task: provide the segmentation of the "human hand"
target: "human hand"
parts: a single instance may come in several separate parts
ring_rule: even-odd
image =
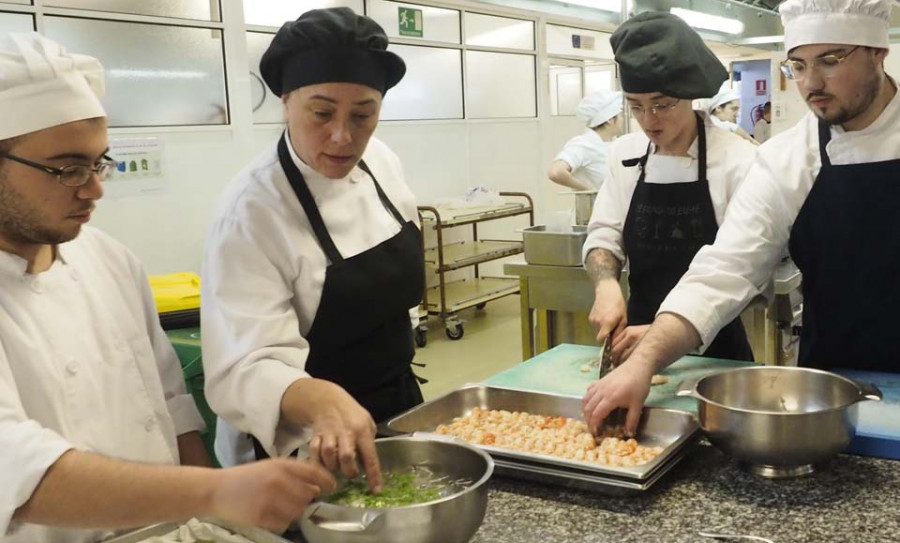
[[[319,495],[333,492],[336,487],[335,479],[321,466],[311,462],[292,459],[271,459],[213,471],[215,479],[209,505],[210,516],[241,525],[261,526],[277,533],[285,531],[292,521],[300,517],[308,504]]]
[[[643,337],[649,329],[651,325],[635,325],[625,327],[622,333],[613,336],[611,355],[613,363],[618,366],[629,358]]]
[[[644,401],[649,393],[651,379],[654,372],[651,366],[637,361],[629,361],[616,368],[602,379],[596,381],[590,385],[582,401],[584,419],[593,433],[597,434],[607,416],[616,408],[622,408],[627,409],[625,430],[628,435],[632,435],[636,433]]]
[[[619,283],[611,279],[599,281],[595,288],[595,299],[589,315],[589,321],[597,334],[596,337],[598,342],[603,342],[609,337],[616,337],[627,326],[626,307]]]
[[[328,381],[316,379],[304,379],[307,390],[306,412],[309,422],[313,427],[314,434],[310,444],[310,459],[320,463],[330,471],[340,470],[346,478],[352,478],[360,475],[357,454],[360,459],[370,487],[376,493],[381,491],[382,481],[381,470],[374,443],[376,427],[371,415],[348,393],[341,387]]]

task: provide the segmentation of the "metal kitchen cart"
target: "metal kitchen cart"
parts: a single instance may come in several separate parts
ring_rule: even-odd
[[[458,312],[471,307],[482,309],[490,301],[519,292],[519,283],[517,278],[482,276],[478,266],[484,263],[524,252],[522,239],[511,240],[479,239],[478,223],[521,215],[529,215],[529,226],[534,226],[534,210],[532,198],[528,194],[519,192],[499,192],[504,202],[498,205],[469,208],[451,208],[424,206],[418,208],[425,243],[425,233],[430,229],[436,233],[436,246],[425,248],[426,276],[437,275],[437,284],[429,287],[427,281],[422,303],[423,313],[440,316],[444,323],[447,337],[453,340],[462,339],[464,332],[463,322],[457,316]],[[445,240],[444,230],[464,226],[472,226],[471,239],[450,242]],[[448,272],[474,267],[474,277],[450,280],[445,276]],[[416,331],[416,342],[422,348],[427,341],[424,325]]]

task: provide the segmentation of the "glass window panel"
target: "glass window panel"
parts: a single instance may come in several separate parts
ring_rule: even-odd
[[[144,15],[203,20],[221,20],[218,0],[143,0],[139,1],[129,0],[44,0],[44,5],[48,6]]]
[[[465,19],[466,44],[472,46],[480,46],[515,49],[534,50],[534,22],[466,12]]]
[[[407,65],[406,75],[398,85],[387,92],[383,103],[380,119],[385,120],[442,119],[463,119],[462,66],[461,51],[456,49],[399,45],[391,45],[389,49],[402,57]]]
[[[284,119],[282,105],[279,97],[274,95],[265,84],[260,73],[259,64],[262,56],[273,39],[274,35],[265,33],[247,32],[247,53],[249,65],[251,93],[251,102],[253,109],[253,123],[282,123]]]
[[[587,95],[603,90],[616,90],[616,67],[613,65],[607,65],[603,66],[585,66],[585,91]]]
[[[549,70],[550,96],[551,115],[571,116],[575,114],[575,108],[582,98],[582,69],[578,67],[551,65]]]
[[[531,55],[466,51],[466,78],[468,87],[467,117],[472,118],[536,117],[536,90],[535,57]]]
[[[245,23],[251,25],[271,26],[280,27],[287,21],[294,20],[307,11],[314,9],[319,9],[337,7],[349,7],[359,14],[363,14],[363,0],[296,0],[292,1],[278,0],[243,0]]]
[[[437,8],[409,3],[403,3],[384,0],[368,0],[367,7],[367,15],[377,21],[391,38],[417,39],[416,36],[400,35],[401,8],[421,11],[422,34],[421,39],[432,41],[459,44],[460,40],[460,11],[454,10]]]
[[[0,12],[0,34],[16,32],[29,32],[34,30],[32,15],[5,13]]]
[[[547,41],[546,45],[548,54],[553,55],[610,59],[614,58],[609,40],[610,34],[590,30],[547,24],[546,29]]]
[[[32,4],[32,0],[0,0],[0,3],[19,4],[30,5]]]
[[[92,55],[100,59],[106,70],[106,95],[104,102],[111,126],[145,126],[227,124],[227,106],[224,73],[222,34],[219,30],[104,21],[58,17],[45,17],[45,34],[73,52]]]

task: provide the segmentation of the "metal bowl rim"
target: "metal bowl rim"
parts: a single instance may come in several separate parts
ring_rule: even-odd
[[[705,375],[698,380],[694,386],[695,398],[708,404],[730,411],[749,414],[787,416],[791,417],[817,415],[844,410],[858,403],[859,399],[843,405],[809,412],[782,412],[743,408],[730,406],[711,400],[699,392],[699,387],[704,380],[727,373],[736,372],[768,370],[775,369],[779,371],[795,371],[822,374],[844,381],[853,386],[856,390],[860,391],[859,385],[847,377],[821,369],[787,366],[774,366],[763,365],[749,367],[728,369]]]
[[[329,503],[324,501],[316,501],[315,504],[326,509],[344,510],[346,509],[362,511],[385,511],[410,510],[421,507],[429,507],[452,500],[466,493],[473,491],[482,486],[490,479],[494,470],[494,462],[491,456],[482,450],[463,442],[458,443],[448,440],[431,439],[423,437],[403,436],[380,438],[375,440],[376,442],[389,441],[408,441],[431,442],[460,447],[470,450],[485,460],[486,466],[485,472],[479,480],[460,491],[436,500],[401,506],[381,508],[375,507],[355,507]],[[310,514],[311,508],[307,508],[306,517]]]

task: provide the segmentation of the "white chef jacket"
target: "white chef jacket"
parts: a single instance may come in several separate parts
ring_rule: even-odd
[[[733,122],[727,121],[720,119],[714,115],[709,115],[709,118],[713,125],[717,127],[733,133],[738,131],[740,129],[739,125]]]
[[[555,158],[566,162],[571,168],[571,174],[577,179],[595,188],[599,189],[602,185],[607,172],[607,167],[606,163],[609,150],[609,143],[605,141],[592,129],[586,128],[583,133],[569,140]]]
[[[659,312],[675,313],[685,318],[699,331],[705,348],[712,341],[720,328],[738,315],[749,300],[764,292],[767,283],[786,248],[794,221],[807,197],[821,168],[817,117],[809,113],[798,124],[758,147],[758,153],[741,188],[729,206],[725,222],[721,225],[715,244],[701,249],[687,272],[661,305]],[[840,127],[831,127],[832,138],[826,148],[831,164],[842,165],[900,159],[900,92],[898,92],[877,119],[864,130],[846,132]]]
[[[598,193],[588,227],[588,235],[583,248],[583,255],[586,263],[587,253],[596,248],[602,248],[611,251],[621,263],[625,261],[623,234],[624,225],[640,172],[640,167],[624,167],[621,161],[641,157],[646,153],[649,140],[641,130],[618,138],[613,144],[610,152],[608,182],[603,185]],[[711,199],[718,224],[722,224],[726,208],[750,165],[756,148],[753,144],[736,135],[713,126],[708,115],[700,112],[705,121],[707,145],[707,175]],[[698,181],[699,175],[698,151],[699,140],[695,139],[688,150],[689,157],[677,157],[656,154],[653,145],[646,167],[645,182],[662,184]]]
[[[78,543],[98,540],[104,532],[52,528],[29,524],[10,523],[14,511],[28,500],[50,466],[66,451],[74,448],[116,458],[147,463],[176,464],[180,461],[176,436],[204,427],[192,397],[186,393],[180,362],[160,326],[148,281],[136,257],[119,243],[98,230],[86,226],[76,239],[58,246],[58,256],[49,270],[38,274],[26,273],[27,261],[0,250],[0,454],[0,543]]]
[[[310,430],[279,422],[281,399],[287,387],[296,379],[310,376],[304,369],[310,346],[305,338],[312,325],[321,298],[328,261],[280,164],[275,142],[234,178],[221,198],[208,235],[203,268],[201,320],[203,357],[207,401],[220,418],[217,428],[216,453],[222,465],[233,465],[254,459],[252,444],[246,434],[252,433],[271,456],[283,456],[307,445]],[[299,160],[288,141],[290,154],[306,181],[337,249],[346,258],[359,254],[398,234],[401,226],[381,202],[368,175],[358,165],[343,179],[328,179]],[[399,158],[382,142],[372,137],[363,157],[382,189],[403,217],[419,224],[415,198],[405,182]],[[417,308],[412,308],[410,321],[417,322]],[[353,326],[353,315],[347,315],[347,327]]]

